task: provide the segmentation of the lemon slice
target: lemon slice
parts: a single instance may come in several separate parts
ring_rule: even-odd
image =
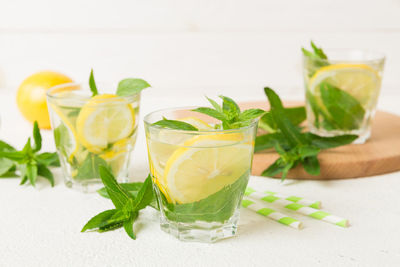
[[[241,134],[233,133],[231,134],[220,134],[196,136],[185,142],[183,147],[181,147],[174,152],[167,162],[164,174],[164,183],[169,196],[175,201],[179,203],[189,203],[201,200],[217,192],[226,186],[232,184],[251,168],[251,155],[253,147],[249,142],[244,143],[244,136]]]
[[[178,120],[181,121],[191,124],[199,130],[212,130],[213,128],[208,124],[202,120],[198,118],[194,117],[186,117]]]
[[[79,140],[90,152],[97,153],[101,153],[110,144],[114,143],[131,135],[134,130],[135,124],[135,113],[131,106],[123,99],[115,95],[107,94],[98,95],[90,99],[82,108],[76,122],[77,133]]]
[[[364,108],[376,103],[379,92],[381,79],[379,73],[369,66],[364,64],[335,64],[323,67],[318,70],[309,81],[309,90],[316,96],[319,106],[322,107],[322,101],[320,98],[320,94],[319,85],[323,82],[328,83],[348,93],[358,100]]]

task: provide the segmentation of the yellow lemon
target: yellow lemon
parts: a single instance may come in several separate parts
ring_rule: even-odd
[[[231,134],[222,134],[204,135],[196,136],[185,142],[183,146],[174,151],[166,164],[164,175],[164,183],[169,196],[175,201],[179,203],[189,203],[201,200],[217,192],[226,186],[232,184],[251,168],[251,154],[253,149],[253,145],[245,140],[243,134],[233,133]]]
[[[96,153],[102,153],[109,145],[128,137],[133,133],[135,126],[135,114],[133,109],[129,103],[124,99],[115,95],[109,94],[104,94],[102,95],[98,95],[90,99],[82,108],[76,121],[77,136],[81,144],[91,152]]]
[[[17,94],[17,103],[18,107],[22,114],[28,121],[33,122],[37,119],[38,124],[41,129],[50,129],[50,121],[47,107],[46,98],[46,91],[52,87],[61,84],[74,82],[70,78],[60,73],[51,71],[43,71],[34,74],[30,76],[23,81],[19,87]]]
[[[309,83],[309,90],[315,95],[320,106],[323,107],[320,93],[319,86],[322,82],[326,82],[348,93],[358,100],[364,108],[368,106],[368,105],[375,104],[379,93],[381,78],[378,72],[368,65],[362,64],[333,64],[321,68],[314,74]]]

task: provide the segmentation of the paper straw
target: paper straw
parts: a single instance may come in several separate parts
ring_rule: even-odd
[[[262,204],[256,201],[251,200],[245,197],[242,201],[242,206],[256,212],[257,213],[261,215],[269,218],[287,226],[289,226],[296,229],[301,229],[302,227],[302,222],[299,221],[286,215],[276,211],[270,208],[265,207],[265,204]]]
[[[252,192],[248,191],[247,196],[257,199],[276,204],[277,205],[289,209],[316,219],[331,223],[341,227],[348,227],[349,225],[348,220],[331,214],[327,212],[310,207],[302,205],[298,203],[295,203],[289,200],[279,198],[273,195],[270,195],[255,191]]]
[[[271,191],[265,191],[265,194],[269,195],[273,195],[281,199],[285,199],[291,201],[295,203],[298,203],[302,205],[311,207],[316,209],[320,209],[321,207],[321,202],[319,201],[311,200],[304,198],[296,196],[291,195],[287,195]],[[247,195],[257,191],[250,187],[247,187],[246,189],[246,193]]]

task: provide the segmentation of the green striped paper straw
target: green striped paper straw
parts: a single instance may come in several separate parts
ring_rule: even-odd
[[[276,192],[270,191],[265,191],[265,194],[272,195],[281,199],[285,199],[302,205],[311,207],[316,209],[320,209],[321,207],[321,202],[319,201],[310,200],[305,198],[300,197],[291,195],[287,195]],[[250,187],[247,187],[246,190],[246,194],[252,194],[250,193],[255,192],[257,191]]]
[[[251,200],[245,197],[242,201],[242,206],[251,210],[252,210],[261,215],[269,218],[287,226],[289,226],[296,229],[301,229],[302,227],[302,222],[299,221],[286,215],[276,211],[270,208],[265,207],[265,205],[260,203],[256,201]]]
[[[255,191],[251,192],[249,191],[245,194],[255,199],[262,200],[271,203],[273,203],[284,208],[289,209],[316,219],[331,223],[341,227],[349,227],[349,221],[340,217],[331,214],[327,212],[310,207],[299,204],[286,199],[282,199],[275,196]]]

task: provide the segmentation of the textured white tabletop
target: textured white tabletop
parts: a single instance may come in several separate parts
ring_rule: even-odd
[[[0,266],[267,266],[400,266],[400,232],[399,228],[400,218],[400,173],[395,173],[374,177],[336,181],[302,181],[288,180],[282,184],[277,180],[261,177],[251,177],[250,185],[257,188],[275,190],[284,193],[290,193],[322,201],[324,209],[350,220],[351,227],[345,229],[284,210],[284,212],[302,221],[305,227],[301,230],[293,230],[245,209],[241,209],[241,217],[237,236],[213,244],[191,243],[182,242],[163,232],[159,228],[157,212],[149,208],[142,211],[139,219],[135,224],[138,240],[132,241],[122,229],[101,234],[95,233],[79,233],[82,227],[93,215],[112,207],[112,203],[96,194],[85,194],[66,188],[60,178],[60,172],[58,169],[56,185],[53,189],[45,182],[40,181],[36,188],[28,186],[19,186],[19,179],[0,179]],[[0,94],[0,109],[1,123],[0,138],[20,148],[31,131],[31,126],[23,120],[16,108],[13,93],[2,90]],[[142,106],[142,115],[154,109],[181,104],[206,104],[203,100],[195,100],[188,98],[159,98],[148,94],[143,97]],[[130,173],[134,180],[143,180],[147,172],[147,156],[145,150],[143,130],[141,126]],[[393,97],[383,97],[379,103],[382,108],[400,114],[400,108]],[[53,151],[54,147],[51,131],[43,132],[44,138],[44,149]]]

